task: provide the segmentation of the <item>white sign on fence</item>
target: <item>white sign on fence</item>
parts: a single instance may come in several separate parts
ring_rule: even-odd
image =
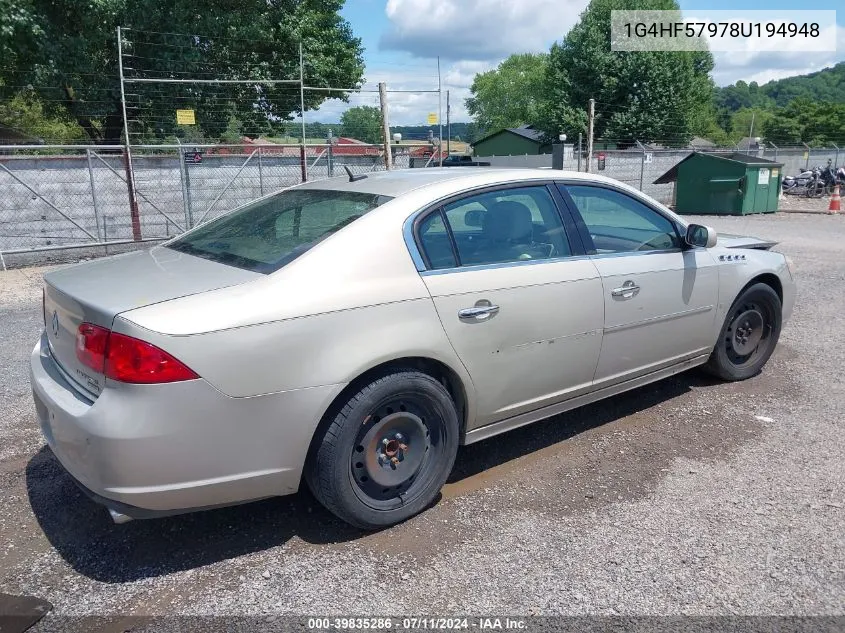
[[[648,164],[652,163],[653,158],[653,154],[651,153],[645,153],[644,158],[644,163]]]

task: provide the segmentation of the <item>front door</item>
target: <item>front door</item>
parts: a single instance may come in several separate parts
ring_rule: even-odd
[[[574,257],[555,201],[545,184],[484,191],[450,202],[423,219],[416,232],[429,269],[422,274],[449,339],[472,378],[477,396],[477,417],[472,427],[479,427],[583,393],[590,388],[601,344],[603,308],[602,283],[593,261],[584,257]]]
[[[601,276],[603,284],[605,313],[602,348],[595,376],[596,388],[644,375],[688,358],[710,352],[714,344],[713,335],[718,295],[718,268],[713,258],[707,249],[684,249],[674,221],[631,195],[613,188],[591,185],[570,185],[565,188],[583,223],[584,240],[592,243],[592,258]]]

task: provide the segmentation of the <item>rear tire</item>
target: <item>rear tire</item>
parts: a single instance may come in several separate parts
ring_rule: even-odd
[[[782,305],[777,293],[767,284],[757,283],[744,290],[733,304],[728,312],[717,342],[707,363],[703,366],[704,370],[726,381],[744,380],[757,374],[769,359],[777,344],[782,324]]]
[[[412,369],[401,369],[377,379],[356,392],[328,422],[323,436],[306,464],[305,479],[316,498],[330,511],[353,526],[369,530],[380,529],[403,521],[423,510],[433,502],[452,470],[458,447],[459,424],[455,406],[447,390],[433,377]]]

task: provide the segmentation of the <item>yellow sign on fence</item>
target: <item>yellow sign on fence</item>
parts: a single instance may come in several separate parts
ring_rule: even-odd
[[[196,125],[195,117],[195,113],[193,109],[176,109],[176,121],[178,125]]]
[[[429,113],[427,119],[427,124],[430,125],[436,125],[438,122],[438,117],[436,113]]]

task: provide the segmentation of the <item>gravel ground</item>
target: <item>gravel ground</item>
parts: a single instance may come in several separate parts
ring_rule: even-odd
[[[820,213],[825,214],[829,211],[830,200],[830,196],[824,196],[817,198],[808,198],[803,196],[793,195],[785,195],[779,200],[778,209],[785,212],[806,213]]]
[[[784,329],[778,349],[762,374],[743,383],[724,384],[691,372],[460,450],[455,471],[436,506],[402,525],[376,534],[359,533],[322,510],[307,493],[213,512],[114,526],[104,511],[79,494],[45,447],[37,430],[27,375],[27,357],[41,328],[39,271],[27,268],[0,275],[0,361],[4,378],[0,387],[0,525],[0,592],[40,596],[56,607],[41,626],[55,622],[55,615],[245,614],[554,614],[845,615],[845,396],[841,374],[845,361],[845,298],[845,217],[782,215],[700,219],[722,231],[772,239],[794,260],[800,295],[793,319]]]

